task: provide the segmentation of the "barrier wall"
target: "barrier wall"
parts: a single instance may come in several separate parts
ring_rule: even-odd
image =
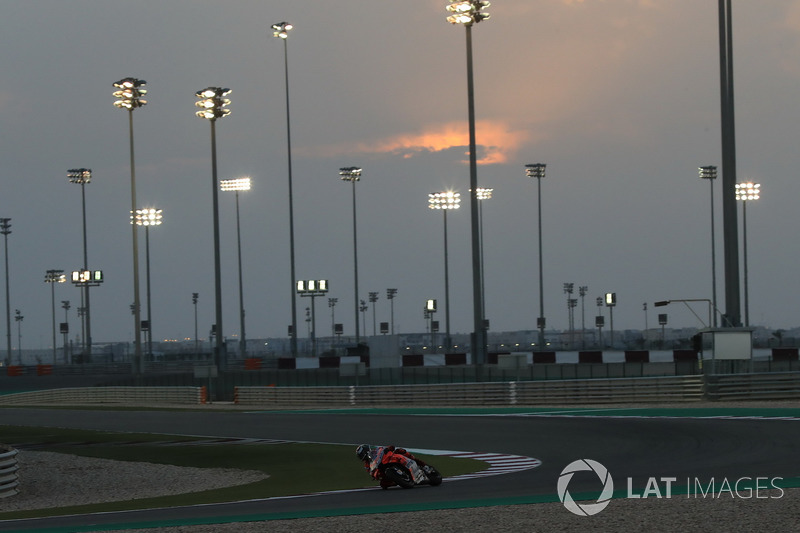
[[[800,373],[794,372],[784,373],[761,373],[721,375],[711,375],[706,377],[706,393],[708,398],[712,400],[743,400],[766,399],[800,399]]]
[[[714,401],[729,400],[800,399],[800,371],[755,374],[667,376],[655,377],[473,382],[388,385],[316,386],[311,387],[237,386],[233,389],[233,399],[236,404],[275,407],[325,407],[419,405],[433,407],[446,406],[556,405],[573,404],[680,402],[705,399]],[[107,404],[135,405],[200,404],[206,401],[205,387],[106,387],[102,388],[58,389],[0,395],[0,405]]]
[[[200,404],[206,402],[206,392],[205,387],[87,387],[83,388],[69,388],[42,390],[9,394],[0,396],[0,405],[49,405],[58,404],[71,405],[86,404],[152,405],[173,404]]]
[[[600,379],[529,382],[508,382],[408,385],[331,387],[235,387],[235,403],[245,405],[260,405],[292,407],[397,406],[409,405],[426,406],[499,406],[586,403],[650,402],[698,401],[703,398],[703,380],[700,375],[662,378]]]

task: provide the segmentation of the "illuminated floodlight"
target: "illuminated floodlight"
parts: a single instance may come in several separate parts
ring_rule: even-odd
[[[447,209],[447,210],[460,208],[460,193],[451,191],[445,191],[443,192],[429,193],[428,206],[431,209]]]
[[[341,179],[344,181],[348,181],[352,182],[359,181],[362,174],[362,169],[354,166],[350,167],[340,168],[339,174]]]
[[[251,177],[243,177],[240,178],[220,180],[220,190],[225,191],[247,191],[251,189]]]
[[[298,280],[296,283],[296,291],[302,296],[318,296],[328,292],[328,280]]]
[[[476,191],[477,199],[480,200],[487,200],[492,198],[493,190],[493,188],[478,188]]]
[[[290,23],[286,22],[280,22],[271,26],[274,31],[273,36],[278,37],[282,39],[287,39],[289,30],[293,29],[293,27]]]
[[[146,208],[142,209],[137,209],[134,214],[131,215],[131,223],[141,226],[154,226],[162,224],[162,210],[154,208]]]
[[[737,183],[735,186],[735,200],[746,201],[756,200],[760,198],[760,190],[761,184],[749,182],[744,183]]]
[[[89,284],[93,285],[102,283],[104,281],[103,272],[100,270],[91,271],[93,270],[83,269],[84,270],[73,271],[71,275],[71,283],[83,285]]]
[[[118,100],[114,102],[115,107],[131,110],[147,105],[148,101],[142,98],[148,91],[143,88],[146,84],[146,80],[141,80],[129,77],[116,82],[112,85],[118,89],[113,94]]]
[[[450,4],[446,6],[446,10],[451,13],[446,20],[453,24],[458,24],[471,25],[489,19],[490,15],[481,10],[491,5],[489,1],[485,0],[451,0]]]
[[[230,94],[231,90],[227,88],[213,87],[209,87],[196,93],[196,97],[200,99],[194,104],[198,107],[203,108],[195,113],[199,117],[214,120],[229,115],[231,110],[226,108],[232,101],[224,97]]]

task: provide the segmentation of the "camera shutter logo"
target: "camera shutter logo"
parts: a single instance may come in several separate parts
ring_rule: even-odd
[[[567,510],[577,515],[584,516],[592,516],[602,511],[609,503],[614,490],[612,478],[608,471],[603,465],[596,461],[589,459],[581,459],[573,462],[566,466],[560,475],[557,485],[557,490],[559,498]],[[593,471],[604,485],[596,503],[584,503],[580,504],[574,501],[567,488],[574,474],[580,471]]]

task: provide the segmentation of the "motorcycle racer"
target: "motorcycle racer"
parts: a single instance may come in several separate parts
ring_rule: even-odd
[[[359,459],[364,463],[364,467],[372,478],[380,482],[381,488],[386,489],[396,483],[385,478],[383,473],[386,465],[390,462],[390,459],[393,454],[402,455],[417,462],[420,468],[426,467],[426,463],[403,448],[396,447],[392,445],[386,446],[372,446],[363,444],[357,447],[356,453]]]

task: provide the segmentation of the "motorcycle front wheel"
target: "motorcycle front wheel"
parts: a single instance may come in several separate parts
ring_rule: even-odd
[[[384,471],[384,476],[395,483],[399,486],[406,489],[414,487],[414,482],[409,471],[399,465],[388,465]]]
[[[424,468],[425,473],[429,480],[429,484],[432,486],[437,486],[442,484],[443,479],[441,473],[433,467],[427,464]]]

